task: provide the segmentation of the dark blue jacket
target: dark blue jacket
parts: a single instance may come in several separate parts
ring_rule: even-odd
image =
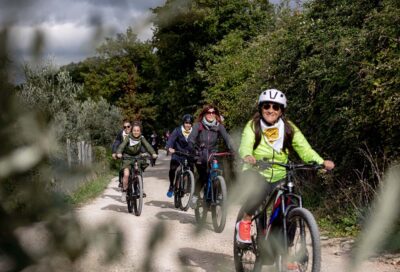
[[[180,152],[189,153],[189,147],[188,142],[184,136],[181,129],[182,129],[180,125],[179,127],[175,128],[173,132],[171,134],[169,138],[167,143],[166,148],[172,148]],[[171,159],[174,160],[182,161],[184,158],[184,156],[173,153]]]
[[[116,137],[112,146],[112,153],[117,153],[117,149],[119,145],[123,142],[124,138],[123,140],[123,129],[119,131]]]

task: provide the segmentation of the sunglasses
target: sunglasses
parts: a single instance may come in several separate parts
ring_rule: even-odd
[[[217,113],[214,111],[207,111],[206,113],[208,114],[215,115]]]
[[[131,126],[123,126],[124,129],[129,128],[131,128]]]
[[[282,108],[281,107],[279,104],[273,103],[265,103],[267,104],[263,104],[262,107],[265,110],[269,110],[271,107],[272,105],[273,110],[278,111]]]

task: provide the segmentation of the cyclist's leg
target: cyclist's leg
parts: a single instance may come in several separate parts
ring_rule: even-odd
[[[126,191],[128,187],[129,172],[129,161],[123,161],[122,172],[123,170],[122,184],[122,188],[121,201],[125,201],[126,199]]]
[[[244,213],[242,220],[238,222],[236,226],[237,232],[237,240],[243,243],[251,243],[251,220],[254,214],[257,209],[272,191],[271,187],[271,183],[265,181],[264,177],[256,171],[252,170],[248,170],[243,172],[240,180],[244,181],[247,183],[243,190],[247,190],[251,189],[251,191],[247,193],[248,197],[243,205],[242,209]]]
[[[207,181],[208,176],[207,175],[207,165],[203,163],[201,164],[196,164],[197,171],[199,175],[199,178],[195,185],[195,190],[194,195],[199,196],[201,189],[203,188]]]
[[[170,164],[169,177],[170,185],[167,194],[168,197],[172,197],[173,195],[174,190],[174,186],[175,174],[176,170],[179,166],[180,165],[178,161],[174,159],[171,159]]]
[[[128,167],[126,168],[124,168],[123,183],[123,190],[125,190],[126,191],[128,186],[128,182],[130,171]]]

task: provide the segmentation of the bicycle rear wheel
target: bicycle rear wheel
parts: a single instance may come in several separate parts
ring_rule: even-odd
[[[194,181],[194,176],[192,172],[193,171],[188,170],[183,173],[183,176],[181,182],[180,180],[179,195],[180,209],[184,211],[187,211],[188,209],[194,193],[194,186],[195,188]]]
[[[134,182],[136,190],[135,189],[135,194],[133,208],[134,206],[134,212],[136,216],[140,216],[142,211],[143,205],[143,180],[141,176],[139,174],[136,178],[135,182]]]
[[[295,208],[289,212],[287,219],[287,226],[288,254],[281,260],[287,260],[280,266],[286,270],[289,265],[294,266],[292,265],[298,266],[300,271],[309,272],[319,272],[321,265],[321,250],[319,232],[317,224],[311,212],[303,208]]]
[[[211,205],[212,220],[215,232],[220,233],[223,231],[226,223],[227,209],[227,190],[225,181],[222,176],[217,176],[213,181],[213,195],[214,201]]]

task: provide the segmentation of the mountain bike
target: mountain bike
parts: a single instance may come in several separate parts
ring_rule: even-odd
[[[143,205],[143,183],[142,170],[139,163],[147,158],[150,158],[150,154],[143,153],[136,156],[131,156],[123,153],[123,160],[130,160],[130,172],[128,180],[128,186],[126,194],[126,200],[129,214],[133,212],[136,216],[140,216],[142,211]]]
[[[207,182],[202,191],[197,205],[195,209],[195,218],[198,223],[204,223],[206,220],[208,211],[211,210],[213,226],[215,232],[219,233],[223,231],[225,226],[227,213],[227,190],[225,180],[223,176],[223,171],[219,168],[219,164],[217,158],[225,156],[231,156],[233,153],[225,152],[220,153],[213,153],[209,156],[207,165],[208,165],[209,170]]]
[[[184,211],[187,211],[188,209],[194,193],[195,184],[194,175],[191,169],[189,161],[194,157],[189,154],[177,151],[173,153],[184,156],[185,158],[183,162],[179,161],[180,164],[176,170],[175,174],[174,187],[174,204],[176,208],[179,208]]]
[[[261,169],[265,169],[277,165],[286,168],[287,173],[286,179],[273,190],[256,212],[252,220],[251,229],[251,244],[240,243],[236,239],[237,231],[235,227],[234,240],[234,259],[236,271],[261,271],[262,265],[274,265],[276,270],[280,272],[286,271],[319,272],[321,264],[321,250],[318,226],[311,212],[304,208],[302,204],[302,198],[300,194],[295,192],[295,186],[293,180],[294,173],[299,170],[315,170],[322,169],[323,165],[309,164],[298,164],[290,163],[286,164],[261,160],[256,162],[256,168]],[[241,220],[244,212],[241,210],[238,215],[237,222]],[[269,218],[267,216],[267,211],[270,211]]]

